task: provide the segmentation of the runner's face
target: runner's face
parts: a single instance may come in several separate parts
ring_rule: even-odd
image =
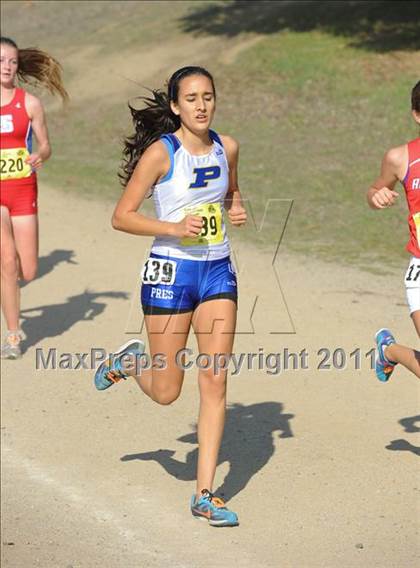
[[[15,77],[17,72],[18,66],[18,53],[15,47],[6,44],[0,44],[0,69],[1,85],[8,87],[13,85]]]
[[[179,86],[178,99],[177,103],[171,102],[172,109],[176,114],[180,116],[181,122],[192,131],[198,133],[208,131],[213,118],[215,110],[215,98],[211,81],[208,77],[201,75],[192,75],[181,80]]]
[[[419,126],[420,124],[420,112],[418,112],[414,110],[412,110],[412,114],[415,121]]]

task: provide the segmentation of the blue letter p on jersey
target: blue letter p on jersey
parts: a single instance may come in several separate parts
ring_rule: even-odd
[[[194,174],[197,176],[194,182],[190,184],[189,188],[204,188],[208,186],[208,181],[219,178],[220,176],[221,170],[219,166],[209,166],[211,167],[194,168]]]

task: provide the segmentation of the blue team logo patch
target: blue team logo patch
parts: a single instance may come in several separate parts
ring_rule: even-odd
[[[220,177],[221,170],[220,166],[208,166],[210,167],[194,168],[194,173],[196,177],[195,181],[191,183],[189,187],[194,189],[199,188],[206,188],[208,185],[208,181],[216,179]]]

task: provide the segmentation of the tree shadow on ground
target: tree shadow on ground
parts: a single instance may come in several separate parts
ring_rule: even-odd
[[[72,250],[57,249],[50,252],[48,255],[40,257],[38,261],[38,267],[37,274],[35,279],[39,279],[52,272],[55,267],[59,264],[64,262],[68,264],[72,264],[76,265],[78,264],[73,258],[75,254]],[[20,283],[21,288],[25,287],[28,284],[25,280]]]
[[[224,435],[218,459],[218,465],[229,462],[229,470],[221,486],[216,490],[217,494],[228,500],[244,489],[253,476],[259,472],[268,462],[274,453],[275,449],[273,437],[274,432],[280,431],[279,438],[289,438],[293,436],[289,421],[295,416],[291,414],[283,414],[283,405],[278,402],[263,402],[246,406],[238,403],[232,405],[227,408]],[[185,461],[180,461],[172,457],[175,452],[167,449],[122,456],[121,461],[141,460],[146,461],[157,461],[171,475],[183,481],[192,481],[196,479],[198,447],[187,453]],[[196,426],[194,424],[194,431],[178,438],[179,441],[192,444],[198,444]]]
[[[394,50],[415,50],[420,48],[420,23],[418,2],[409,1],[327,1],[306,0],[298,1],[276,0],[235,0],[227,2],[220,2],[203,5],[180,19],[184,31],[198,35],[203,33],[233,37],[243,33],[273,34],[285,30],[299,32],[320,31],[336,36],[348,38],[350,45],[368,50],[383,52]]]
[[[393,451],[409,451],[413,453],[418,456],[420,456],[420,447],[415,446],[406,440],[402,439],[394,440],[385,448]],[[420,415],[416,415],[416,416],[404,418],[399,421],[399,422],[407,433],[416,433],[420,432]]]
[[[22,323],[21,327],[26,336],[21,345],[23,352],[48,337],[56,337],[61,335],[68,330],[75,324],[81,321],[87,321],[92,320],[103,312],[107,304],[98,300],[102,298],[117,299],[128,299],[129,295],[125,292],[116,292],[114,291],[94,293],[87,290],[85,292],[68,298],[66,302],[55,304],[44,305],[27,309],[21,310]]]

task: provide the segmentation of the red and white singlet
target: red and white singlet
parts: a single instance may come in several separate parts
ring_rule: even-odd
[[[0,169],[1,191],[1,204],[9,209],[10,215],[28,215],[37,213],[37,180],[35,171],[25,161],[32,151],[32,133],[31,120],[26,110],[25,103],[25,90],[16,87],[14,97],[10,103],[0,108]]]
[[[409,212],[408,220],[410,236],[410,239],[407,245],[407,251],[411,253],[415,258],[420,258],[420,137],[408,142],[408,167],[406,175],[402,183],[405,189]]]

